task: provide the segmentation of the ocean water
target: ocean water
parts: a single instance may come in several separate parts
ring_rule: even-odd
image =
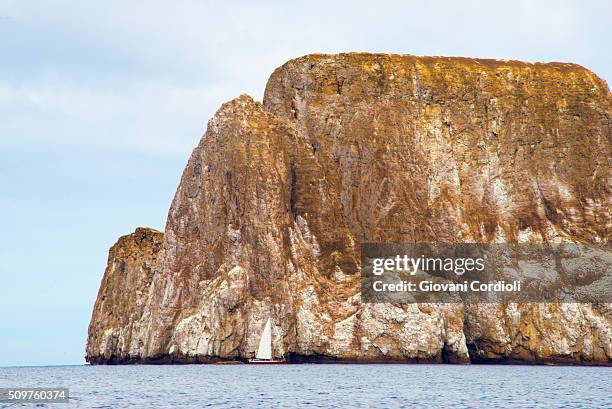
[[[292,408],[297,407],[320,408],[374,407],[397,408],[413,407],[422,408],[612,408],[612,368],[587,367],[515,366],[470,365],[336,365],[191,365],[169,366],[77,366],[0,368],[0,387],[40,387],[61,386],[70,388],[70,404],[14,404],[10,407],[89,408],[204,408],[208,407],[237,408]],[[9,404],[0,403],[0,407],[9,407]]]

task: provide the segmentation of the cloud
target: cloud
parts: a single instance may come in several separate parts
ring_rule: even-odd
[[[7,136],[3,143],[4,147],[26,144],[43,148],[53,145],[89,146],[107,150],[111,149],[141,151],[157,155],[184,155],[196,144],[206,126],[206,117],[211,115],[220,99],[224,98],[227,90],[199,84],[190,87],[168,84],[144,83],[130,83],[120,90],[94,86],[65,86],[55,83],[42,82],[20,86],[8,86],[0,83],[0,134]]]
[[[381,1],[374,5],[370,2],[236,2],[229,4],[192,1],[170,2],[57,2],[46,4],[24,1],[5,3],[0,22],[0,52],[6,56],[0,69],[0,137],[11,143],[87,145],[107,149],[133,150],[164,155],[186,155],[197,142],[209,118],[220,104],[244,92],[261,99],[268,74],[288,59],[312,52],[362,51],[408,53],[423,55],[457,55],[539,61],[573,61],[586,66],[605,78],[611,76],[612,64],[607,48],[610,41],[611,6],[605,2],[589,3],[590,7],[570,1],[508,2],[476,1],[461,2]]]

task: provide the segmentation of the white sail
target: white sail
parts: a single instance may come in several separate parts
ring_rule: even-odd
[[[257,359],[272,360],[272,350],[271,327],[271,320],[272,319],[268,318],[260,339],[259,345],[256,357]]]

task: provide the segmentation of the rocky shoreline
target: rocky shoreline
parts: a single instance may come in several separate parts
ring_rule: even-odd
[[[480,359],[476,358],[467,362],[450,362],[443,359],[417,359],[393,360],[381,359],[365,360],[345,359],[328,356],[296,355],[291,354],[286,358],[287,364],[354,364],[358,365],[371,364],[419,364],[496,365],[543,365],[566,366],[597,366],[608,367],[612,366],[612,362],[584,361],[573,361],[566,357],[554,358],[546,360],[497,359]],[[87,362],[93,365],[181,365],[204,364],[248,364],[248,358],[236,358],[229,361],[223,358],[179,356],[163,355],[165,356],[144,358],[120,357],[112,356],[108,358],[103,356],[87,357]]]

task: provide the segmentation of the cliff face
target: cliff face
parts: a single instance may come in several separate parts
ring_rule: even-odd
[[[610,198],[608,186],[609,167],[611,98],[606,84],[587,70],[571,64],[535,64],[466,59],[357,54],[334,56],[311,56],[291,61],[275,71],[267,84],[264,102],[266,110],[295,123],[317,149],[317,156],[333,188],[340,193],[344,216],[357,240],[380,241],[482,242],[568,237],[595,242],[603,240],[607,233],[606,217]]]
[[[575,64],[536,64],[453,58],[358,54],[307,56],[291,61],[275,71],[267,84],[263,105],[244,95],[222,106],[209,123],[207,131],[190,158],[170,210],[161,250],[128,245],[120,257],[111,255],[90,325],[87,358],[96,362],[171,361],[188,362],[253,357],[260,332],[268,316],[273,317],[273,354],[299,360],[341,359],[351,361],[410,361],[457,362],[501,360],[610,363],[612,352],[612,316],[609,305],[559,304],[483,305],[441,304],[361,304],[359,289],[359,243],[364,242],[460,242],[551,241],[608,242],[610,231],[610,126],[611,98],[606,83]],[[128,274],[120,275],[117,260],[127,258]],[[142,264],[154,271],[137,279]],[[107,317],[122,313],[122,321]]]
[[[132,351],[140,351],[143,345],[140,337],[142,323],[141,319],[148,298],[153,276],[153,269],[157,264],[157,258],[162,246],[164,234],[155,230],[147,228],[137,228],[134,233],[122,237],[110,248],[107,266],[97,297],[89,327],[86,354],[94,362],[110,362],[123,357]]]

